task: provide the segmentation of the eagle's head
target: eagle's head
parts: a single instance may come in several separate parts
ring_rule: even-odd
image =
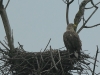
[[[74,31],[74,24],[71,23],[67,25],[67,31]]]

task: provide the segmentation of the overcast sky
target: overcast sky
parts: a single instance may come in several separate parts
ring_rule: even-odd
[[[18,47],[18,42],[24,46],[24,49],[27,51],[38,52],[42,49],[43,51],[48,42],[51,37],[51,41],[48,47],[49,50],[49,48],[50,44],[53,49],[57,49],[63,47],[64,47],[63,40],[63,34],[66,30],[66,4],[61,0],[11,0],[6,10],[7,12],[7,13],[12,30],[13,28],[14,39],[14,43],[15,47]],[[91,56],[94,56],[96,52],[96,46],[97,44],[100,49],[100,26],[97,27],[89,29],[83,29],[79,34],[80,38],[82,42],[82,50],[89,50],[85,53],[90,53]],[[77,13],[79,5],[78,4],[78,0],[76,0],[71,4],[69,14],[69,19],[70,23],[73,23],[74,18],[76,13]],[[99,23],[100,23],[100,8],[97,11],[89,21],[86,25],[89,26]],[[5,35],[4,27],[3,26],[1,18],[0,20],[0,41],[2,41],[3,42]],[[90,14],[91,14],[94,9],[92,10],[86,10],[85,14],[85,18],[88,18]],[[100,64],[98,69],[97,67],[96,73],[100,72]],[[100,1],[98,0],[94,0],[95,2],[93,3],[96,3]],[[90,2],[87,6],[87,7],[91,6]],[[83,24],[81,23],[80,23],[78,28]],[[7,0],[5,0],[4,5],[6,4]],[[100,7],[100,5],[99,3],[98,7]],[[100,58],[100,55],[97,57]],[[2,48],[1,44],[0,47]]]

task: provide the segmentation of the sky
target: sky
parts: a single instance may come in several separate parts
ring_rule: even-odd
[[[9,20],[11,28],[12,29],[13,29],[14,42],[14,46],[17,47],[18,47],[18,42],[23,45],[23,47],[26,51],[33,52],[38,52],[41,50],[43,51],[45,48],[50,38],[51,38],[51,40],[49,45],[47,49],[49,49],[50,45],[54,49],[58,49],[62,47],[64,47],[63,39],[63,34],[66,30],[66,25],[67,27],[66,20],[66,4],[61,0],[19,0],[11,0],[6,10]],[[88,29],[83,29],[79,34],[80,38],[82,42],[82,50],[89,50],[85,53],[90,53],[91,56],[95,56],[96,50],[97,50],[96,48],[97,44],[100,49],[100,26],[99,26],[97,27],[96,27]],[[72,23],[73,23],[75,15],[77,12],[79,8],[78,0],[76,0],[70,5],[69,16],[69,22]],[[99,7],[96,13],[95,13],[86,25],[88,26],[92,26],[92,25],[100,23],[100,9]],[[6,40],[5,39],[4,37],[6,36],[5,33],[4,29],[1,18],[0,21],[0,41]],[[85,10],[85,18],[87,19],[94,9],[89,9],[91,10]],[[96,67],[96,73],[100,72],[100,68],[100,63],[97,63],[99,66],[97,69]],[[93,0],[95,4],[96,3],[100,1],[99,0]],[[8,0],[4,0],[4,5],[6,5],[7,1]],[[82,23],[82,21],[79,25],[78,29],[81,27]],[[91,6],[90,2],[86,7],[90,7]],[[0,44],[0,46],[2,49],[3,47]],[[79,4],[80,3],[82,2],[79,0]],[[100,56],[100,54],[98,57],[99,60]],[[100,4],[97,6],[100,7]],[[62,49],[64,50],[66,48]]]

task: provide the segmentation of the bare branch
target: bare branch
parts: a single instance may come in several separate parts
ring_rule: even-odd
[[[99,8],[96,8],[88,18],[85,22],[77,32],[78,33],[81,31],[89,20],[97,10]]]
[[[86,9],[90,9],[94,7],[93,5],[92,7],[84,8]],[[100,2],[99,2],[95,4],[95,6],[99,4]]]
[[[51,40],[51,38],[50,38],[48,43],[45,48],[44,51],[46,50]]]
[[[92,28],[100,25],[100,23],[92,26],[84,26],[84,28]]]
[[[68,26],[69,22],[69,19],[68,14],[69,16],[68,12],[69,14],[69,5],[75,0],[71,0],[69,3],[69,0],[63,1],[65,0],[61,0],[66,4],[67,4],[66,11],[66,22]]]
[[[66,1],[62,0],[65,4],[70,4],[75,0],[71,0],[69,3],[69,0]]]
[[[69,0],[67,2],[66,14],[66,21],[68,26],[69,22],[69,16],[68,18],[69,12],[69,5],[75,0],[71,0],[69,3]]]
[[[74,21],[75,27],[74,28],[76,32],[79,22],[80,24],[81,18],[84,14],[84,10],[86,9],[84,9],[87,3],[91,1],[89,0],[83,0],[80,5],[79,10],[75,16]]]
[[[20,48],[24,50],[23,48],[23,44],[22,46],[18,41],[19,46],[19,50]]]
[[[8,48],[0,41],[0,42],[4,48],[5,47],[8,51],[10,49]]]
[[[69,11],[69,4],[67,4],[66,13],[66,18],[67,26],[69,23],[69,19],[68,15]]]
[[[59,59],[60,63],[63,75],[65,75],[63,67],[62,68],[61,58],[59,50],[58,49]]]
[[[93,7],[98,8],[93,2],[93,0],[91,0],[91,5],[92,3]]]
[[[7,5],[6,3],[5,9],[6,9],[10,1],[11,0],[8,0]]]
[[[14,50],[14,46],[11,34],[11,29],[7,15],[7,14],[4,8],[2,2],[1,4],[2,0],[1,0],[0,5],[0,12],[1,16],[4,26],[4,27],[6,34],[8,42],[8,47],[9,45],[10,50]]]
[[[92,75],[94,75],[95,69],[96,62],[99,49],[98,50],[98,45],[97,47],[96,56],[95,57],[94,66]]]
[[[56,70],[58,71],[58,69],[56,65],[53,57],[51,45],[50,47],[50,51],[52,62]]]

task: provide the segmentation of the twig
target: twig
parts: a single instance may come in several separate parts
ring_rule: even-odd
[[[5,9],[6,9],[10,1],[11,0],[8,0],[7,5],[6,3]]]
[[[86,59],[86,61],[87,61],[92,64],[94,64],[94,63]],[[98,65],[94,65],[97,66],[98,68]]]
[[[62,68],[61,58],[59,50],[58,49],[59,59],[60,63],[63,75],[65,75],[63,67]]]
[[[51,40],[51,37],[50,39],[44,50],[44,52],[47,48]]]
[[[84,28],[92,28],[100,25],[100,23],[92,26],[84,26]]]
[[[9,47],[6,41],[4,40],[3,40],[8,47]]]
[[[0,42],[4,48],[5,47],[8,51],[10,49],[8,48],[0,41]]]
[[[56,70],[58,71],[58,68],[57,68],[53,57],[51,45],[50,47],[50,51],[52,62]]]
[[[40,51],[40,54],[42,62],[44,62],[43,57],[41,52],[42,48]]]
[[[39,63],[37,56],[35,56],[36,58],[37,63],[38,67],[37,72],[38,70],[39,75],[41,75],[40,69],[41,70]]]
[[[66,4],[70,4],[75,0],[71,0],[69,3],[69,0],[67,1],[61,0]]]
[[[84,8],[86,9],[90,9],[94,7],[93,5],[92,7]],[[95,6],[99,4],[100,2],[99,2],[95,4]]]
[[[98,50],[98,45],[97,47],[96,56],[95,57],[94,66],[93,70],[92,75],[94,75],[95,69],[96,62],[98,53],[99,48]]]
[[[91,0],[91,5],[92,3],[93,7],[98,8],[94,3],[93,0]]]
[[[23,48],[23,44],[22,46],[18,41],[18,43],[20,47],[20,48],[24,50]]]
[[[0,48],[0,53],[1,51],[3,55],[4,52],[4,54],[8,54],[8,53]],[[1,60],[1,59],[0,58],[0,60]]]
[[[65,48],[65,45],[64,47],[58,48],[58,50]]]

